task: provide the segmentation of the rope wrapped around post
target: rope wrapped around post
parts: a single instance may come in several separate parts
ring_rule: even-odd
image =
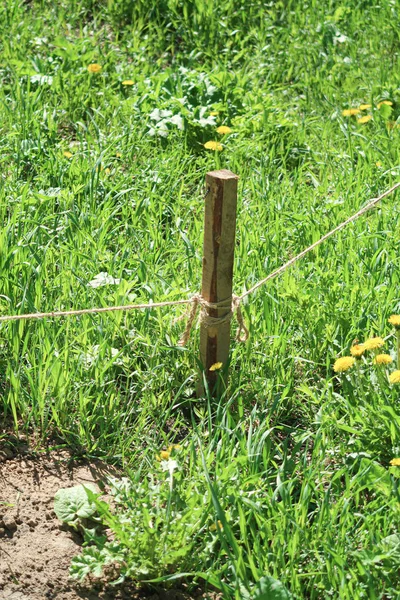
[[[207,302],[200,294],[195,294],[192,298],[192,306],[189,313],[185,329],[178,343],[179,346],[185,346],[188,342],[191,330],[193,326],[199,306],[200,306],[200,323],[207,328],[216,327],[224,323],[231,321],[235,313],[238,323],[238,327],[235,340],[242,343],[246,342],[249,336],[249,331],[245,324],[240,305],[242,298],[233,294],[231,299],[226,299],[218,303]],[[225,307],[229,311],[224,315],[220,317],[213,317],[209,315],[209,310],[221,309]]]

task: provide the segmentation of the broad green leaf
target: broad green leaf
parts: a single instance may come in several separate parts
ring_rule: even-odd
[[[382,466],[378,463],[363,457],[360,464],[360,469],[357,475],[358,481],[361,484],[372,491],[379,491],[385,495],[389,496],[392,489],[392,484],[390,475],[387,469]]]
[[[252,596],[253,600],[291,600],[292,596],[283,584],[278,580],[270,576],[265,576],[260,579],[257,585],[255,586],[254,591]]]
[[[62,521],[68,523],[74,523],[79,519],[92,517],[96,511],[95,505],[89,501],[84,485],[78,485],[70,488],[62,488],[55,494],[54,505],[54,509],[58,518]],[[89,489],[94,492],[94,487],[90,487]]]

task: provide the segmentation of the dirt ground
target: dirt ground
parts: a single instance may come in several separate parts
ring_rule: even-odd
[[[0,600],[115,600],[160,600],[190,600],[195,597],[180,591],[144,592],[127,585],[117,588],[91,580],[82,585],[70,579],[68,573],[71,558],[79,552],[82,539],[59,522],[53,510],[54,495],[59,488],[104,481],[107,475],[117,475],[113,468],[95,460],[90,463],[73,461],[69,452],[61,451],[33,456],[27,452],[14,456],[13,452],[0,445]],[[198,598],[218,598],[214,595],[205,596],[199,592]]]

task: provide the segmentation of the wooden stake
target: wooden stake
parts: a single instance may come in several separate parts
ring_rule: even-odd
[[[205,200],[204,240],[202,283],[202,296],[204,300],[213,303],[227,302],[225,308],[207,309],[210,317],[221,317],[229,313],[232,299],[232,286],[237,206],[237,184],[238,176],[228,170],[218,170],[206,173],[206,187],[208,191]],[[225,367],[229,357],[230,337],[230,321],[208,329],[201,324],[200,337],[200,349],[201,361],[210,390],[214,389],[218,376],[217,372],[209,370],[212,365],[219,362]]]

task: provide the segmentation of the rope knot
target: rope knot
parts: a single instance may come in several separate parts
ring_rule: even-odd
[[[234,295],[230,298],[221,301],[217,303],[208,302],[199,294],[195,294],[192,298],[192,306],[189,313],[185,329],[178,343],[179,346],[185,346],[189,339],[191,330],[193,326],[199,304],[201,308],[200,313],[200,324],[207,329],[218,326],[230,322],[235,314],[238,322],[238,328],[236,334],[236,341],[243,343],[249,338],[249,332],[244,322],[243,316],[240,307],[241,297]],[[226,314],[216,317],[210,315],[209,310],[227,309]]]

